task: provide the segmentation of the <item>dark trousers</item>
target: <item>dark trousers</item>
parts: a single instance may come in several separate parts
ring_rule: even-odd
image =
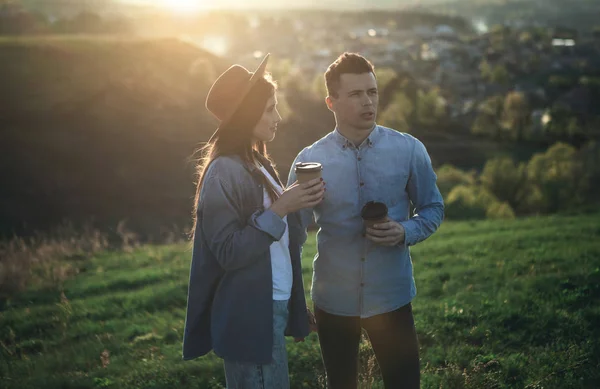
[[[358,367],[358,351],[362,327],[366,330],[382,374],[384,383],[386,389],[420,389],[420,371],[418,342],[410,303],[394,311],[363,319],[353,316],[340,316],[327,313],[315,306],[315,313],[322,356],[327,376],[328,389],[357,389]]]

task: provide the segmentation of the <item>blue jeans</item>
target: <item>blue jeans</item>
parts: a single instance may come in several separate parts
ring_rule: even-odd
[[[225,360],[224,364],[227,389],[286,389],[290,388],[289,379],[288,362],[284,332],[287,325],[288,317],[288,300],[273,300],[273,340],[272,361],[268,364],[256,364],[244,362],[238,362]]]

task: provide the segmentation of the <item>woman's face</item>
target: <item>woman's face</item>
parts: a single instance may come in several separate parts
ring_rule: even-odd
[[[274,93],[267,102],[261,118],[253,130],[253,138],[257,141],[269,142],[274,139],[278,124],[282,119],[277,109],[277,99]]]

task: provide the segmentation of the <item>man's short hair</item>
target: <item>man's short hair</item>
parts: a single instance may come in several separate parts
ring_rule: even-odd
[[[374,73],[374,67],[371,62],[359,54],[346,52],[338,57],[328,68],[324,75],[328,95],[332,97],[338,97],[338,93],[340,85],[341,75],[344,74],[351,74]]]

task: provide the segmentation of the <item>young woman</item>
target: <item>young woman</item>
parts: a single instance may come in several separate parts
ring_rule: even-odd
[[[302,233],[296,211],[313,207],[322,201],[325,190],[323,180],[317,179],[301,185],[295,184],[285,189],[269,160],[265,144],[273,140],[281,118],[277,110],[276,85],[265,71],[268,54],[253,74],[239,65],[232,66],[216,80],[208,94],[206,107],[221,123],[204,150],[204,158],[198,166],[198,184],[195,204],[193,248],[183,346],[183,358],[187,360],[202,356],[212,350],[223,359],[228,389],[278,389],[289,388],[287,356],[284,335],[292,336],[298,341],[307,336],[313,323],[312,314],[307,311],[303,288],[299,237]]]

